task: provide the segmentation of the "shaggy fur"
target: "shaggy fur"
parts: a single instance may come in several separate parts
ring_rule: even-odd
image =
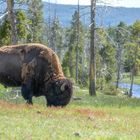
[[[0,48],[0,81],[3,85],[8,86],[21,86],[21,89],[22,95],[27,102],[27,103],[32,104],[32,98],[33,96],[37,97],[42,95],[46,97],[48,107],[49,106],[64,106],[68,104],[71,98],[72,94],[72,84],[70,80],[66,79],[66,78],[63,73],[62,68],[57,55],[49,48],[41,44],[24,44],[20,45],[6,46]]]

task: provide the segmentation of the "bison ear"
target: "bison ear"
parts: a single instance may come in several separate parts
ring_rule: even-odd
[[[62,84],[60,89],[62,90],[60,91],[64,91],[65,90],[66,82]]]

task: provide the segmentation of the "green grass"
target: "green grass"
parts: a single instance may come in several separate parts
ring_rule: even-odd
[[[140,140],[140,99],[135,98],[131,99],[124,96],[110,96],[99,93],[97,97],[90,97],[87,90],[76,90],[74,94],[76,97],[80,97],[82,100],[72,100],[68,106],[64,108],[46,108],[45,103],[46,105],[44,98],[34,98],[34,106],[28,106],[23,103],[24,102],[22,98],[15,100],[7,99],[3,97],[0,101],[0,140],[23,140],[27,139],[28,140]]]

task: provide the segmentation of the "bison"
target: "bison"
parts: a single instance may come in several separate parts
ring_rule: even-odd
[[[47,101],[47,106],[66,106],[69,102],[71,98],[73,90],[71,81],[66,78],[63,73],[61,65],[59,61],[59,59],[55,52],[51,49],[41,44],[20,44],[22,45],[18,45],[4,46],[0,48],[0,83],[4,85],[6,87],[21,87],[21,92],[23,97],[26,101],[28,104],[32,104],[32,97],[45,96],[45,97]]]

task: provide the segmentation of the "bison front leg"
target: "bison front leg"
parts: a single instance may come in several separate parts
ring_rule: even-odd
[[[36,65],[36,59],[33,59],[31,62],[27,63],[23,63],[22,68],[21,75],[23,82],[21,89],[22,94],[23,98],[27,101],[27,104],[34,104],[32,103],[33,89],[33,81],[34,73],[34,69]]]
[[[53,106],[51,102],[50,102],[48,98],[47,100],[47,96],[45,96],[47,104],[45,105],[48,107],[49,107]]]
[[[21,91],[23,97],[26,101],[27,104],[33,104],[32,99],[33,94],[30,86],[25,84],[22,84]]]

